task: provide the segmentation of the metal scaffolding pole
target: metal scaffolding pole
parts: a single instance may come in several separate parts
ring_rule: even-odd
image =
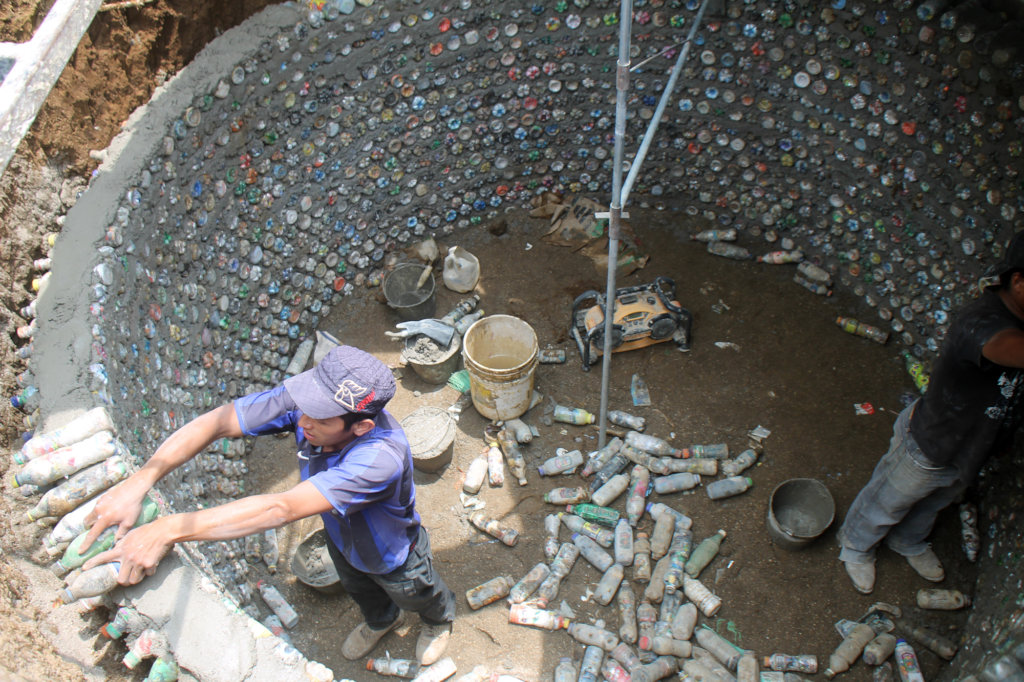
[[[599,448],[604,447],[606,440],[609,384],[610,378],[618,251],[623,213],[622,208],[628,198],[629,191],[644,160],[661,118],[673,92],[680,70],[688,55],[690,46],[710,0],[704,0],[691,26],[690,31],[674,66],[671,75],[637,153],[624,186],[622,180],[627,97],[629,82],[629,62],[632,13],[632,0],[622,0],[620,8],[620,25],[616,80],[616,112],[614,134],[614,149],[612,179],[612,195],[608,214],[597,214],[609,219],[608,236],[608,266],[605,301],[608,307],[604,317],[604,338],[599,419]]]

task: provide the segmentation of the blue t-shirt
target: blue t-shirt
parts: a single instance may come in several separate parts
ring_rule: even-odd
[[[235,400],[234,407],[243,433],[252,436],[290,431],[295,433],[298,449],[297,455],[302,481],[310,480],[335,509],[321,515],[328,535],[353,567],[366,573],[386,574],[403,565],[419,532],[420,518],[416,512],[412,457],[406,437],[398,421],[384,409],[377,417],[375,428],[339,451],[326,452],[309,444],[297,422],[302,414],[282,385],[267,391],[247,395]]]

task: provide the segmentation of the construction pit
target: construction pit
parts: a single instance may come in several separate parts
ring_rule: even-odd
[[[451,461],[437,473],[417,472],[418,504],[441,574],[460,598],[451,654],[461,675],[478,666],[523,680],[548,680],[562,656],[579,661],[584,649],[567,635],[510,624],[503,601],[471,611],[464,593],[500,574],[517,580],[544,558],[544,516],[563,509],[542,501],[552,487],[588,484],[575,476],[541,478],[534,471],[559,448],[596,450],[598,430],[551,421],[546,407],[553,403],[599,411],[601,364],[584,373],[569,329],[573,300],[605,283],[600,239],[553,244],[550,218],[529,215],[546,192],[608,203],[613,183],[617,6],[592,2],[524,6],[466,2],[456,5],[381,3],[345,9],[275,5],[215,39],[131,118],[65,219],[53,247],[51,274],[40,299],[28,368],[40,395],[41,433],[96,405],[105,405],[134,468],[168,435],[203,410],[279,382],[302,340],[322,331],[374,354],[396,370],[400,390],[389,409],[401,419],[423,406],[460,407]],[[1019,640],[1019,482],[1010,457],[992,463],[971,496],[982,512],[983,549],[975,565],[961,551],[958,507],[941,515],[934,543],[948,570],[945,584],[975,597],[967,611],[918,610],[914,593],[927,585],[891,552],[879,554],[879,583],[871,597],[855,594],[838,560],[833,530],[796,552],[775,545],[765,521],[770,494],[784,480],[813,477],[827,484],[840,519],[887,446],[895,416],[916,389],[903,356],[933,360],[950,321],[1019,224],[1021,66],[1002,39],[996,13],[970,6],[922,19],[916,6],[729,3],[703,18],[625,210],[629,236],[619,287],[672,278],[677,300],[693,314],[692,348],[683,354],[670,342],[612,355],[608,406],[646,417],[646,432],[677,444],[725,443],[738,455],[758,425],[767,431],[750,491],[726,500],[709,500],[704,490],[649,496],[691,516],[695,541],[727,530],[721,554],[700,577],[724,605],[702,623],[745,650],[818,655],[820,669],[840,640],[835,622],[860,618],[878,600],[902,607],[910,620],[958,642],[951,663],[917,646],[926,679],[959,679],[984,669]],[[325,595],[294,580],[287,561],[317,519],[279,529],[279,570],[246,558],[244,541],[182,545],[141,585],[110,593],[108,605],[81,614],[74,606],[49,607],[61,586],[38,549],[49,528],[24,516],[37,500],[7,486],[12,536],[5,553],[29,579],[25,598],[44,614],[41,627],[86,676],[117,679],[124,647],[96,635],[118,604],[131,603],[166,634],[183,679],[373,679],[364,662],[343,660],[339,644],[361,616],[346,595]],[[546,399],[522,417],[538,434],[525,446],[527,485],[486,486],[469,505],[459,494],[468,465],[486,448],[484,419],[451,386],[428,384],[402,364],[402,345],[384,336],[399,321],[378,288],[388,271],[430,236],[443,248],[460,245],[480,259],[479,308],[528,321],[542,347],[565,350],[567,363],[538,366],[535,387]],[[163,513],[196,509],[251,493],[286,489],[298,481],[291,440],[224,442],[157,486]],[[627,160],[652,120],[700,4],[634,5],[632,63],[627,100]],[[551,606],[580,622],[620,623],[617,607],[592,600],[601,573],[580,558]],[[806,279],[794,264],[722,259],[693,237],[706,230],[733,230],[751,256],[797,250],[830,275],[828,284]],[[254,587],[259,579],[274,583],[300,614],[288,647],[257,624],[270,613]],[[475,529],[467,519],[477,507],[520,534],[512,548]],[[414,621],[385,640],[374,655],[412,658],[418,626]],[[849,316],[890,332],[885,346],[843,332],[834,321]],[[437,263],[437,317],[465,297],[444,287]],[[635,374],[648,383],[651,406],[634,406],[629,384]],[[858,662],[844,677],[869,680],[872,670]]]

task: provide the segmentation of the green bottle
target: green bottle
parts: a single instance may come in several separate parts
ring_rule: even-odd
[[[620,516],[620,512],[614,509],[591,504],[573,504],[567,505],[567,511],[577,515],[587,521],[590,521],[611,527],[614,527]]]
[[[117,526],[108,528],[101,533],[93,543],[82,552],[82,545],[89,530],[82,532],[74,539],[65,551],[63,557],[51,565],[51,569],[57,576],[62,576],[85,563],[89,559],[113,546],[117,528]],[[159,514],[159,509],[156,503],[147,494],[142,501],[142,508],[134,527],[138,527],[152,521]]]
[[[696,578],[705,567],[714,559],[718,552],[722,541],[726,536],[726,532],[720,529],[713,535],[705,539],[695,547],[685,565],[685,573],[691,577]]]

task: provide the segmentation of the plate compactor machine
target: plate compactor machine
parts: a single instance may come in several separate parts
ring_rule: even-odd
[[[612,309],[612,352],[624,352],[671,340],[682,351],[689,351],[693,315],[675,299],[675,281],[667,277],[657,276],[653,283],[616,289]],[[608,306],[606,294],[590,289],[577,297],[573,303],[570,332],[578,347],[582,360],[583,370],[587,371],[604,352],[605,320]]]

